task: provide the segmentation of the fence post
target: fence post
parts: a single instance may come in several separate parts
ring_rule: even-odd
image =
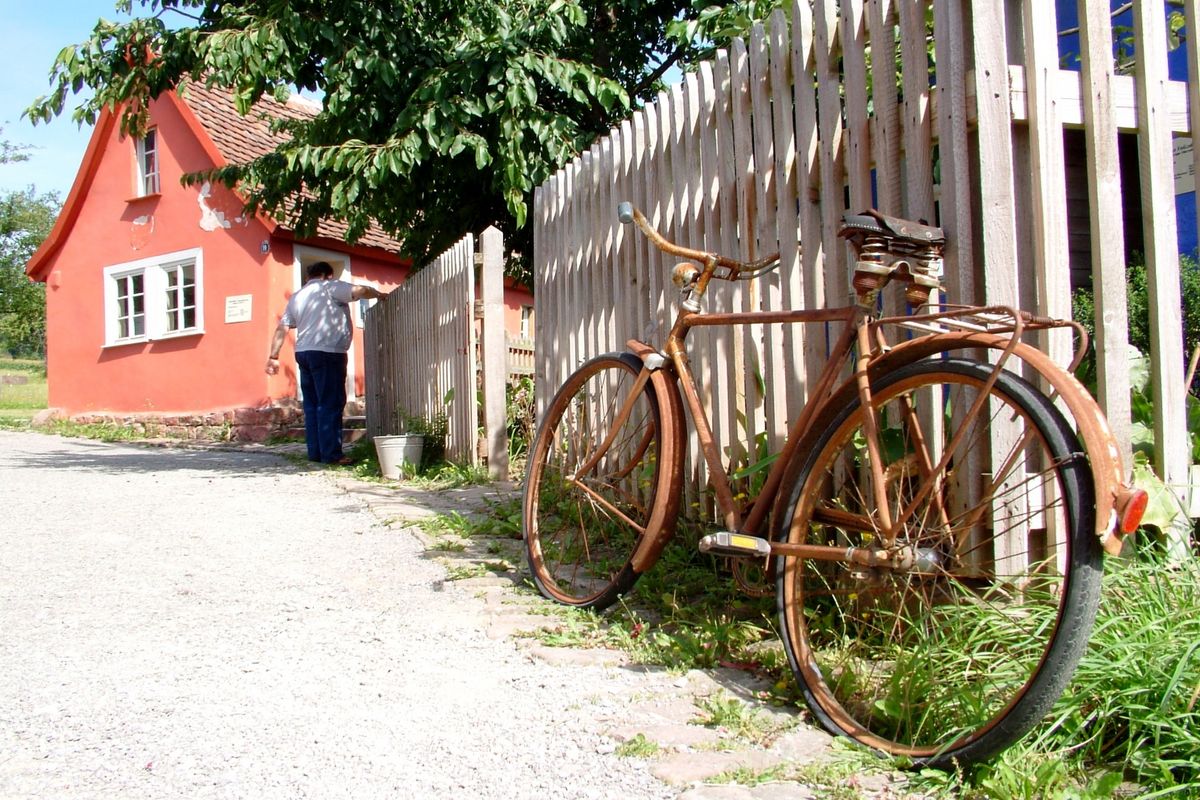
[[[489,227],[482,234],[482,268],[480,286],[483,310],[482,327],[482,380],[485,435],[489,475],[496,480],[507,480],[509,476],[508,450],[506,436],[506,419],[507,345],[505,335],[503,292],[504,241],[501,231],[494,227]]]

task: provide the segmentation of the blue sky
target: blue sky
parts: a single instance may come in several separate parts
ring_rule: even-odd
[[[16,144],[33,145],[29,161],[0,165],[0,194],[35,186],[38,192],[56,192],[64,200],[82,159],[91,130],[88,126],[80,130],[69,116],[70,103],[62,117],[36,127],[21,117],[22,111],[35,99],[49,91],[48,73],[55,57],[62,47],[82,41],[88,36],[99,18],[116,19],[115,0],[0,0],[0,26],[6,46],[0,50],[0,138]]]

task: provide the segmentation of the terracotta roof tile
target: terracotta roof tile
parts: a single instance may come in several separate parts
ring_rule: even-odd
[[[191,82],[180,88],[179,96],[193,112],[225,160],[230,164],[243,163],[269,153],[286,140],[286,135],[271,131],[271,120],[276,119],[312,119],[320,109],[315,102],[296,96],[282,103],[267,95],[256,102],[247,116],[237,114],[232,91]],[[399,253],[401,243],[372,224],[356,243]],[[344,241],[348,226],[337,220],[323,219],[317,223],[317,236]],[[282,225],[286,226],[286,220],[276,220]]]

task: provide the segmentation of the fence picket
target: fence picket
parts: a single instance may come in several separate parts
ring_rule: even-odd
[[[875,206],[886,213],[898,215],[903,214],[900,183],[901,153],[901,139],[899,105],[896,90],[897,81],[895,28],[897,24],[892,3],[885,0],[867,0],[866,21],[871,46],[872,128],[869,132],[872,160],[875,171],[876,198]]]
[[[1068,263],[1066,183],[1061,179],[1066,170],[1062,141],[1063,130],[1052,87],[1059,70],[1056,25],[1047,24],[1047,14],[1053,18],[1054,10],[1026,4],[1024,17],[1026,74],[1029,93],[1030,154],[1032,183],[1030,197],[1032,204],[1032,256],[1038,288],[1031,302],[1023,297],[1022,305],[1045,315],[1058,318],[1069,318],[1071,314],[1070,273],[1061,266]],[[1059,364],[1068,362],[1072,353],[1072,336],[1069,330],[1045,331],[1039,342]]]
[[[1137,86],[1139,102],[1139,153],[1151,347],[1151,380],[1155,405],[1155,465],[1164,482],[1182,492],[1186,489],[1190,459],[1188,437],[1170,433],[1186,431],[1185,400],[1182,371],[1183,360],[1177,228],[1174,212],[1173,168],[1169,114],[1165,93],[1167,79],[1165,19],[1161,5],[1145,0],[1134,4],[1134,38],[1138,55]],[[1180,554],[1187,554],[1187,542],[1171,541],[1172,550]]]
[[[772,102],[772,124],[775,141],[775,170],[776,246],[781,262],[773,280],[777,284],[775,309],[802,308],[803,300],[798,263],[798,238],[797,221],[784,211],[797,208],[796,150],[793,113],[789,102]],[[780,378],[780,386],[786,391],[776,393],[784,405],[778,410],[781,431],[798,418],[803,404],[803,394],[800,389],[806,381],[802,345],[802,326],[780,324],[781,354],[776,371]],[[773,96],[788,98],[793,79],[787,18],[782,9],[775,9],[769,20],[771,92]]]

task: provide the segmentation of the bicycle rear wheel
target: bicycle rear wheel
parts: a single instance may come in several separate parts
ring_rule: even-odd
[[[986,759],[1012,744],[1043,717],[1060,694],[1085,649],[1098,602],[1102,554],[1093,532],[1093,478],[1074,432],[1049,400],[1017,375],[1002,372],[974,420],[965,419],[993,367],[963,359],[930,359],[899,369],[872,385],[886,500],[896,537],[890,546],[882,529],[863,428],[865,413],[858,399],[835,405],[820,425],[792,499],[785,542],[804,545],[831,545],[846,551],[887,553],[887,564],[855,564],[830,549],[827,558],[780,556],[777,593],[785,649],[814,714],[829,729],[882,752],[908,757],[916,764],[942,767]]]
[[[630,561],[644,535],[656,533],[653,513],[657,499],[670,489],[659,466],[663,448],[662,417],[655,389],[648,381],[635,395],[631,393],[643,364],[631,354],[606,354],[588,361],[569,377],[550,402],[531,451],[525,489],[523,527],[527,559],[535,584],[546,597],[566,604],[603,609],[632,587],[638,576]]]

